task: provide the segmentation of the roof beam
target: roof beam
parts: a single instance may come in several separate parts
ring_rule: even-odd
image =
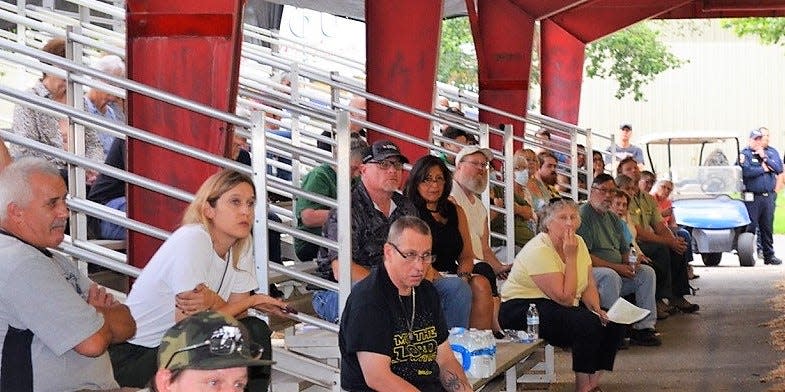
[[[564,12],[554,15],[550,19],[582,42],[589,43],[611,33],[618,31],[640,21],[658,16],[675,8],[691,3],[691,0],[652,0],[633,2],[622,0],[603,0],[576,7]]]

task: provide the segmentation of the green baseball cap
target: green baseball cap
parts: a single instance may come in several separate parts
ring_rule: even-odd
[[[252,342],[246,328],[235,319],[213,311],[203,311],[182,320],[166,331],[158,350],[158,367],[173,370],[187,369],[208,370],[265,365],[272,365],[274,361],[257,359],[261,356],[260,346]]]

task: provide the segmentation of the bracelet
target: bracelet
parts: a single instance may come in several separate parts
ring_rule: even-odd
[[[468,272],[461,272],[456,275],[461,278],[466,278],[467,281],[470,281],[472,278],[472,273]]]

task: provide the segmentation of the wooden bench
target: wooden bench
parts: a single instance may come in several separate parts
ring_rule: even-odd
[[[539,340],[532,343],[503,342],[497,343],[496,360],[496,369],[490,377],[478,379],[470,378],[469,380],[474,391],[478,390],[503,373],[505,374],[505,383],[507,392],[516,392],[518,379],[516,365],[541,349],[545,348],[545,367],[548,367],[547,361],[550,361],[550,368],[552,373],[553,365],[553,349],[550,345],[546,347],[544,340]],[[524,378],[520,378],[525,382],[531,382]],[[550,356],[547,354],[550,348]],[[539,366],[538,364],[533,369]]]

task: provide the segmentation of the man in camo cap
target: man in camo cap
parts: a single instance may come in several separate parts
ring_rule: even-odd
[[[250,340],[249,334],[243,325],[233,318],[213,311],[204,311],[182,320],[165,333],[158,351],[158,370],[148,389],[139,391],[164,392],[215,390],[228,391],[243,391],[247,383],[247,366],[270,366],[274,361],[257,359],[261,356],[260,347]]]

